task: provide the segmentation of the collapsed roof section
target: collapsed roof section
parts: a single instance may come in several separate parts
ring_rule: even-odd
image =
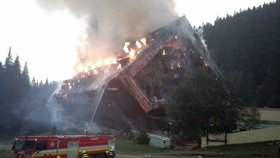
[[[194,67],[200,66],[207,67],[217,75],[220,73],[215,63],[211,59],[207,50],[203,45],[200,39],[191,26],[186,17],[182,17],[177,20],[149,34],[145,39],[147,44],[141,48],[137,48],[137,41],[131,42],[130,49],[134,51],[135,55],[134,59],[130,59],[129,54],[123,53],[117,57],[117,62],[111,65],[107,65],[91,71],[77,75],[76,77],[70,80],[66,80],[60,91],[56,96],[59,103],[68,104],[71,102],[75,102],[81,104],[86,103],[90,104],[95,101],[88,95],[78,98],[72,98],[78,94],[85,94],[96,91],[101,88],[108,88],[107,86],[113,79],[118,78],[127,91],[137,102],[139,106],[146,113],[156,108],[152,99],[156,94],[154,93],[150,95],[148,94],[147,90],[143,90],[143,86],[139,86],[136,80],[137,76],[144,70],[147,65],[151,64],[156,56],[161,55],[162,57],[162,67],[165,73],[170,74],[166,76],[174,75],[170,78],[178,78],[177,69],[184,69],[183,73]],[[161,94],[156,97],[159,98],[163,95]],[[164,70],[169,69],[173,70],[175,71]]]

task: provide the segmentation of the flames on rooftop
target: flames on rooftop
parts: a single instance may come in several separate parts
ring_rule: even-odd
[[[198,67],[203,67],[218,74],[219,72],[216,66],[212,61],[207,51],[185,17],[182,17],[177,20],[157,30],[138,40],[125,42],[123,47],[117,56],[113,56],[97,62],[86,61],[82,64],[76,66],[77,75],[71,79],[65,80],[60,90],[56,95],[57,102],[61,104],[69,111],[75,111],[74,117],[81,118],[89,120],[93,111],[97,110],[94,121],[102,124],[108,126],[121,129],[127,126],[132,126],[135,128],[146,128],[150,129],[159,128],[161,120],[159,118],[164,116],[165,111],[172,107],[169,105],[170,97],[170,87],[178,86],[179,82],[186,73]],[[100,106],[96,105],[98,99],[100,102]],[[104,89],[101,96],[100,89]],[[97,97],[101,97],[100,101]]]

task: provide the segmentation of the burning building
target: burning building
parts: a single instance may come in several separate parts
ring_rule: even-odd
[[[165,117],[165,112],[172,107],[170,103],[171,98],[170,93],[173,88],[178,85],[185,74],[199,67],[203,67],[210,70],[216,74],[219,74],[219,70],[211,59],[208,52],[191,26],[185,17],[182,17],[169,24],[156,30],[145,37],[134,41],[126,42],[124,48],[120,51],[118,56],[106,59],[96,63],[91,63],[85,67],[77,68],[81,70],[76,76],[69,80],[65,80],[60,90],[56,95],[56,99],[75,120],[93,121],[102,126],[118,129],[131,128],[153,130],[166,128]]]

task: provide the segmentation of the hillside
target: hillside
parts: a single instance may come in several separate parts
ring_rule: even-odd
[[[224,18],[217,18],[214,24],[207,24],[203,26],[204,33],[203,35],[211,54],[218,66],[226,75],[231,81],[234,91],[244,100],[247,105],[265,106],[272,107],[280,107],[280,44],[280,1],[278,0],[274,3],[266,4],[262,6],[237,13],[232,16],[227,16]]]

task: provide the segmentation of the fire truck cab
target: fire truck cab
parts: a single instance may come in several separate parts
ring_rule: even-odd
[[[61,135],[63,136],[57,135],[59,136],[21,136],[16,138],[13,145],[11,152],[11,158],[113,158],[115,155],[114,149],[115,147],[115,136],[108,136],[102,135],[104,136],[80,135]]]

